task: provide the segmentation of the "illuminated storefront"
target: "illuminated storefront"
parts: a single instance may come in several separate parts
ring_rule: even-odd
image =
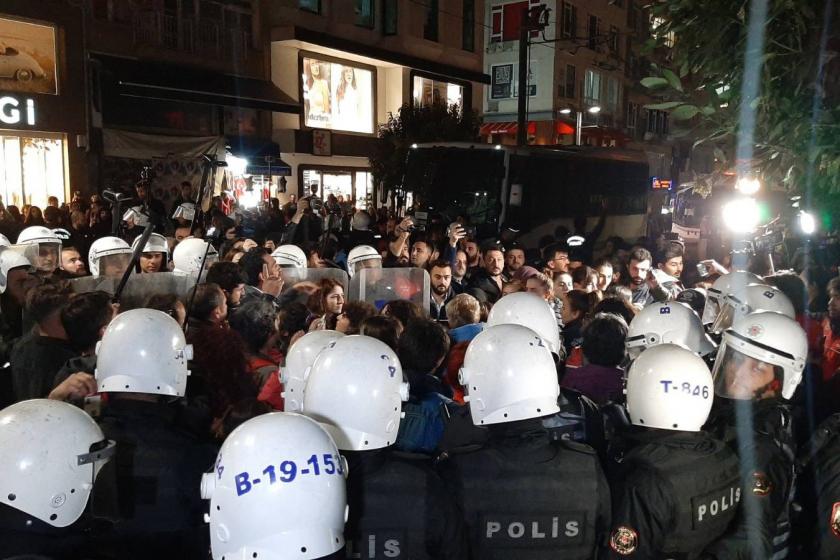
[[[77,8],[58,6],[46,12],[38,3],[10,2],[0,6],[0,200],[5,205],[46,207],[49,197],[55,197],[62,203],[70,200],[71,190],[88,191],[86,150],[89,139],[86,133],[83,55],[80,12]],[[40,19],[49,16],[49,21]]]

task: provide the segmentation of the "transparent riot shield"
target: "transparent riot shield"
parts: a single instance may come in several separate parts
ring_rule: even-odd
[[[174,294],[186,305],[188,301],[189,292],[195,284],[195,280],[192,276],[166,272],[145,274],[133,274],[128,280],[120,299],[120,307],[122,311],[142,307],[151,295],[168,294]],[[115,296],[121,278],[95,277],[84,277],[69,280],[72,290],[76,293],[82,293],[94,291],[104,291]]]
[[[336,268],[312,268],[302,269],[290,267],[281,267],[281,274],[284,281],[283,291],[290,289],[300,282],[309,282],[318,285],[321,280],[327,278],[332,279],[340,283],[346,289],[349,283],[349,278],[347,274],[344,270]]]
[[[32,270],[38,270],[41,263],[39,247],[39,244],[13,244],[7,248],[26,258],[32,267]],[[57,264],[56,268],[58,268]]]
[[[424,269],[413,268],[363,268],[351,279],[348,300],[353,301],[365,301],[371,303],[380,311],[387,302],[398,299],[411,301],[425,310],[429,310],[430,300],[430,277]]]

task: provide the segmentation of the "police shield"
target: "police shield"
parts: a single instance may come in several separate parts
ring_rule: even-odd
[[[411,301],[425,310],[429,310],[430,300],[430,276],[425,270],[417,268],[363,268],[350,280],[349,301],[365,301],[372,304],[380,311],[387,302],[394,300],[406,300]]]
[[[327,278],[337,281],[346,289],[350,280],[345,270],[334,268],[311,268],[303,269],[291,267],[281,267],[281,274],[284,281],[283,291],[290,289],[300,282],[310,282],[318,286],[320,281]]]
[[[168,272],[144,274],[131,274],[120,298],[120,304],[122,311],[142,307],[152,295],[171,294],[176,296],[183,302],[187,302],[190,289],[195,285],[195,277]],[[68,281],[74,293],[82,293],[94,291],[104,291],[110,294],[115,295],[121,279],[106,277],[83,277]]]

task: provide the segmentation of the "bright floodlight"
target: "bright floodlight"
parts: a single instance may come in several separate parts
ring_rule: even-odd
[[[809,235],[813,234],[816,230],[816,221],[813,215],[806,211],[802,211],[799,215],[799,225],[801,230],[804,234]]]
[[[569,108],[564,108],[559,111],[560,114],[568,115],[571,114],[572,110]]]
[[[732,200],[724,205],[723,210],[723,221],[727,228],[733,232],[738,233],[749,233],[753,231],[757,225],[759,220],[759,210],[756,202],[753,198],[747,197]]]
[[[736,189],[740,192],[745,195],[753,195],[759,191],[761,186],[760,182],[757,178],[741,177],[736,183]]]
[[[596,114],[600,112],[601,111],[601,107],[599,106],[594,106],[589,108],[588,107],[588,112],[592,114]]]
[[[244,175],[247,167],[248,163],[247,159],[238,157],[233,155],[227,155],[226,158],[227,168],[232,174],[236,176],[240,176]]]
[[[418,144],[414,143],[411,146],[412,149],[416,149],[418,148]]]

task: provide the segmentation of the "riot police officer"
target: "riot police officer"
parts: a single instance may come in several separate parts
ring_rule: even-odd
[[[701,431],[711,409],[714,396],[712,377],[703,360],[691,351],[675,344],[660,344],[644,350],[632,364],[627,375],[627,409],[633,428],[622,435],[624,451],[609,472],[614,502],[613,523],[608,550],[609,558],[695,558],[711,543],[725,532],[733,519],[741,496],[739,464],[736,454],[722,442]]]
[[[457,498],[468,526],[472,558],[484,560],[577,559],[593,558],[599,543],[608,530],[610,523],[609,489],[594,450],[585,445],[565,440],[553,441],[540,419],[560,412],[557,402],[560,391],[552,356],[541,337],[522,325],[497,325],[484,330],[469,345],[460,377],[465,386],[473,424],[488,427],[489,439],[479,450],[455,453],[441,466],[451,471],[444,477]]]
[[[80,409],[60,401],[36,399],[16,403],[0,411],[0,558],[36,555],[44,555],[59,558],[81,558],[88,547],[93,526],[88,515],[84,515],[93,486],[102,467],[114,453],[114,443],[108,441],[94,421]]]
[[[399,360],[391,348],[379,340],[367,336],[355,335],[337,339],[319,354],[310,370],[303,397],[303,413],[320,422],[332,436],[349,465],[348,500],[350,515],[346,526],[347,558],[395,558],[458,560],[467,558],[467,544],[463,521],[450,496],[424,456],[400,453],[393,450],[401,422],[401,405],[409,395]]]
[[[553,310],[543,299],[532,293],[520,292],[504,296],[493,306],[488,317],[488,326],[512,324],[524,326],[534,331],[550,351],[555,361],[558,381],[562,380],[565,373],[565,352],[561,333]],[[561,387],[557,403],[559,409],[557,413],[543,419],[543,425],[547,428],[552,439],[566,439],[590,445],[603,456],[606,448],[604,429],[604,418],[596,404],[590,399],[578,391],[567,387]]]
[[[235,559],[284,560],[292,558],[303,560],[320,559],[338,560],[344,547],[343,526],[347,513],[345,481],[347,469],[332,438],[318,423],[300,414],[278,412],[256,416],[240,425],[227,437],[220,450],[212,470],[204,475],[201,481],[201,496],[210,501],[209,528],[213,560]]]
[[[801,379],[808,352],[806,335],[796,321],[779,313],[768,311],[752,313],[737,321],[724,332],[713,372],[716,396],[713,409],[706,428],[729,445],[739,456],[741,462],[742,504],[739,518],[732,531],[708,549],[716,558],[760,558],[785,557],[789,545],[791,496],[794,488],[796,447],[791,411],[786,400],[791,398]]]
[[[634,359],[647,348],[666,343],[678,344],[687,348],[696,354],[704,358],[710,355],[713,359],[717,347],[705,331],[700,318],[688,305],[676,302],[657,302],[647,306],[638,313],[630,322],[627,337],[625,342],[629,356]]]
[[[192,358],[192,349],[175,319],[162,312],[149,309],[135,309],[121,314],[111,321],[98,347],[95,375],[99,390],[108,397],[99,423],[103,432],[118,443],[116,455],[102,472],[102,484],[97,485],[93,498],[94,513],[116,519],[113,539],[102,544],[107,548],[113,547],[121,558],[197,558],[208,548],[207,533],[202,524],[203,503],[199,491],[201,475],[213,462],[218,447],[205,441],[211,424],[194,425],[183,404],[188,374],[187,361]]]

